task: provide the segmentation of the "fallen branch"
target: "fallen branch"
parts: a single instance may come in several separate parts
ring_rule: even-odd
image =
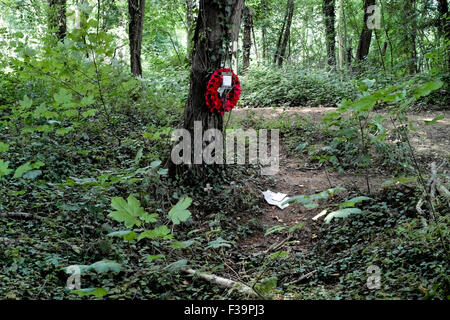
[[[27,213],[19,212],[0,212],[0,218],[13,218],[30,219],[34,219],[39,220],[44,219],[40,216]]]
[[[195,275],[202,279],[212,283],[214,283],[227,288],[236,288],[240,292],[252,296],[257,297],[259,296],[253,289],[246,285],[235,281],[214,275],[210,274],[202,273],[198,271],[191,269],[182,268],[181,270],[186,273],[191,275]]]

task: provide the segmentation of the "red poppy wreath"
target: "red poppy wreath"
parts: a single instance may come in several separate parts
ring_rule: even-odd
[[[230,111],[234,108],[238,101],[240,97],[241,91],[241,87],[238,76],[230,69],[226,68],[215,70],[215,72],[212,75],[207,87],[206,96],[206,104],[210,111],[211,112],[217,111],[223,114]],[[223,73],[232,73],[232,83],[230,88],[221,93],[220,89],[223,83]]]

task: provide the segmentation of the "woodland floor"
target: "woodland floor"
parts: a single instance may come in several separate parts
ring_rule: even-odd
[[[306,209],[298,204],[292,204],[283,211],[266,203],[260,191],[269,190],[294,196],[315,194],[334,187],[344,187],[348,191],[328,200],[327,205],[345,201],[347,196],[368,195],[364,174],[349,169],[339,173],[291,152],[289,141],[281,137],[280,170],[276,176],[261,177],[244,168],[236,168],[244,182],[238,181],[233,189],[226,183],[216,197],[198,196],[196,205],[192,207],[193,219],[191,228],[202,232],[208,241],[216,238],[216,230],[221,230],[221,236],[235,243],[229,250],[205,250],[204,246],[197,249],[187,258],[204,271],[248,284],[276,274],[279,288],[313,271],[321,270],[316,279],[270,297],[284,299],[292,297],[298,299],[324,298],[333,299],[342,297],[356,299],[388,297],[417,297],[417,283],[422,285],[420,271],[408,271],[412,276],[393,283],[403,286],[413,281],[411,295],[406,295],[397,287],[378,294],[363,291],[361,281],[366,281],[364,260],[368,253],[361,254],[361,248],[370,248],[373,241],[390,241],[389,234],[383,234],[386,223],[401,224],[403,220],[397,217],[391,223],[389,215],[374,216],[370,214],[357,226],[329,225],[327,230],[321,217],[317,222],[311,219],[325,208]],[[80,209],[75,208],[72,215],[57,220],[27,221],[10,219],[1,227],[5,235],[13,240],[0,245],[0,255],[4,246],[6,274],[0,276],[0,290],[9,299],[31,298],[56,299],[76,299],[76,295],[64,292],[64,285],[67,278],[61,267],[73,264],[87,264],[105,258],[116,259],[119,246],[128,269],[126,273],[106,279],[100,285],[96,277],[85,276],[86,286],[105,286],[110,289],[107,299],[212,299],[245,298],[238,294],[183,274],[158,276],[150,269],[141,267],[138,256],[148,254],[147,249],[134,244],[105,241],[104,219],[88,214],[79,215]],[[412,142],[425,165],[443,159],[450,160],[450,111],[434,111],[411,114],[410,118],[419,130],[412,134]],[[256,119],[261,127],[271,128],[274,122],[284,123],[284,117],[297,116],[308,118],[308,125],[315,126],[330,108],[295,108],[283,109],[263,108],[259,109],[240,109],[233,111],[230,124],[241,126],[248,119]],[[370,186],[374,194],[381,190],[384,181],[394,178],[387,168],[370,168]],[[280,250],[289,252],[291,260],[268,262],[267,255]],[[289,228],[301,223],[305,225],[294,234],[283,232],[266,233],[271,227],[282,226]],[[432,126],[425,126],[424,121],[433,119],[442,114],[446,117]],[[442,264],[443,259],[433,243],[430,255],[437,251],[435,260]],[[402,277],[405,273],[394,260],[392,269]],[[52,213],[40,212],[42,216],[59,217],[61,209]],[[114,194],[129,194],[129,188],[125,185],[123,190]],[[393,248],[380,246],[381,251],[390,253]],[[416,201],[406,192],[404,198],[411,202]],[[411,261],[405,264],[421,264],[420,258]],[[343,238],[334,244],[335,235]],[[229,201],[235,198],[249,203]],[[106,215],[102,208],[97,216]],[[325,267],[334,262],[333,268]],[[325,242],[324,248],[316,248]],[[224,192],[234,189],[232,194]]]
[[[366,178],[357,172],[348,171],[340,173],[315,164],[310,164],[307,160],[299,158],[288,153],[281,142],[280,151],[280,171],[273,178],[271,191],[284,193],[290,196],[315,194],[329,188],[342,187],[362,194],[367,192]],[[448,158],[450,154],[450,111],[429,111],[409,114],[408,117],[418,129],[411,137],[412,146],[419,152],[430,158]],[[316,237],[313,226],[316,222],[311,219],[323,210],[307,210],[297,204],[292,204],[283,210],[265,203],[262,209],[263,213],[260,217],[261,222],[266,230],[272,227],[282,225],[288,228],[300,223],[304,224],[300,238],[296,237],[295,243],[290,243],[290,251],[307,253],[312,244],[312,240]],[[250,116],[265,121],[276,119],[282,115],[299,115],[303,117],[308,117],[314,122],[318,123],[327,112],[337,110],[333,108],[299,108],[256,108],[242,108],[235,111],[230,122],[246,118]],[[286,240],[276,235],[266,236],[260,234],[248,238],[239,245],[244,252],[256,253],[268,250],[271,246]],[[376,193],[382,189],[382,183],[394,177],[382,169],[378,170],[371,169],[370,176],[371,192]],[[425,121],[430,121],[444,113],[445,119],[432,126],[425,125]],[[283,246],[277,246],[278,251]]]

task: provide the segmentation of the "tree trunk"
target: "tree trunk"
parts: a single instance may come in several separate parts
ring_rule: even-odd
[[[252,27],[251,22],[251,11],[249,7],[245,6],[244,10],[243,11],[244,26],[243,39],[243,64],[242,69],[244,73],[249,67],[250,65],[250,58],[252,42],[251,37],[251,31]]]
[[[130,51],[131,73],[135,76],[142,76],[141,52],[142,44],[142,40],[143,28],[145,13],[145,0],[128,0],[129,22],[129,35]]]
[[[368,26],[369,13],[367,13],[367,10],[370,6],[375,5],[375,0],[364,0],[364,23],[360,38],[360,39],[357,51],[356,58],[359,61],[364,61],[368,55],[369,53],[372,35],[372,31]]]
[[[441,36],[441,37],[445,37],[446,39],[450,39],[450,22],[447,21],[448,13],[448,4],[447,0],[439,0],[438,6],[439,16],[439,32]]]
[[[202,122],[202,133],[210,129],[217,129],[223,132],[223,116],[217,112],[211,113],[206,105],[205,95],[210,76],[216,70],[222,67],[231,56],[230,51],[230,44],[237,42],[244,0],[232,0],[231,5],[220,5],[216,2],[212,0],[200,0],[199,12],[194,37],[194,46],[190,77],[190,89],[185,112],[184,121],[184,128],[189,132],[192,139],[191,163],[194,164],[203,151],[203,141],[195,141],[194,128],[195,121]],[[181,171],[179,167],[170,162],[169,168],[171,177]],[[203,165],[190,165],[189,170],[201,174]],[[199,144],[202,146],[199,151],[194,145]]]
[[[292,23],[295,3],[294,5],[294,0],[288,0],[287,7],[287,17],[286,26],[282,43],[280,49],[278,59],[278,66],[280,67],[282,66],[285,59],[286,49],[289,42],[290,35],[290,31]]]
[[[323,12],[325,21],[326,37],[327,59],[328,64],[331,69],[334,69],[336,66],[336,52],[335,41],[336,37],[335,22],[335,0],[323,0]]]
[[[56,32],[56,37],[57,35],[58,40],[62,41],[65,39],[67,30],[66,3],[66,0],[49,0],[49,24],[51,32],[52,33]]]
[[[193,38],[194,28],[194,0],[186,0],[186,20],[187,42],[187,60],[190,61],[192,60]]]
[[[438,27],[440,37],[446,39],[447,43],[448,42],[450,41],[450,22],[446,19],[449,17],[448,8],[448,4],[447,0],[439,0],[438,8],[440,15],[440,17]],[[448,52],[447,63],[446,69],[450,68],[450,52]]]
[[[267,56],[266,36],[267,31],[266,22],[267,24],[266,15],[268,14],[266,0],[261,0],[261,5],[263,10],[263,14],[264,18],[262,26],[262,58],[264,62]]]

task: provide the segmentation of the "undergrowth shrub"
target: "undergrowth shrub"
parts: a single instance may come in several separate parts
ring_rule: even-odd
[[[264,66],[251,68],[242,78],[243,94],[240,104],[248,107],[295,106],[324,106],[328,107],[336,106],[338,102],[345,98],[351,98],[355,96],[355,87],[351,81],[340,82],[338,76],[321,71],[304,70],[292,67],[276,68],[272,66]]]

